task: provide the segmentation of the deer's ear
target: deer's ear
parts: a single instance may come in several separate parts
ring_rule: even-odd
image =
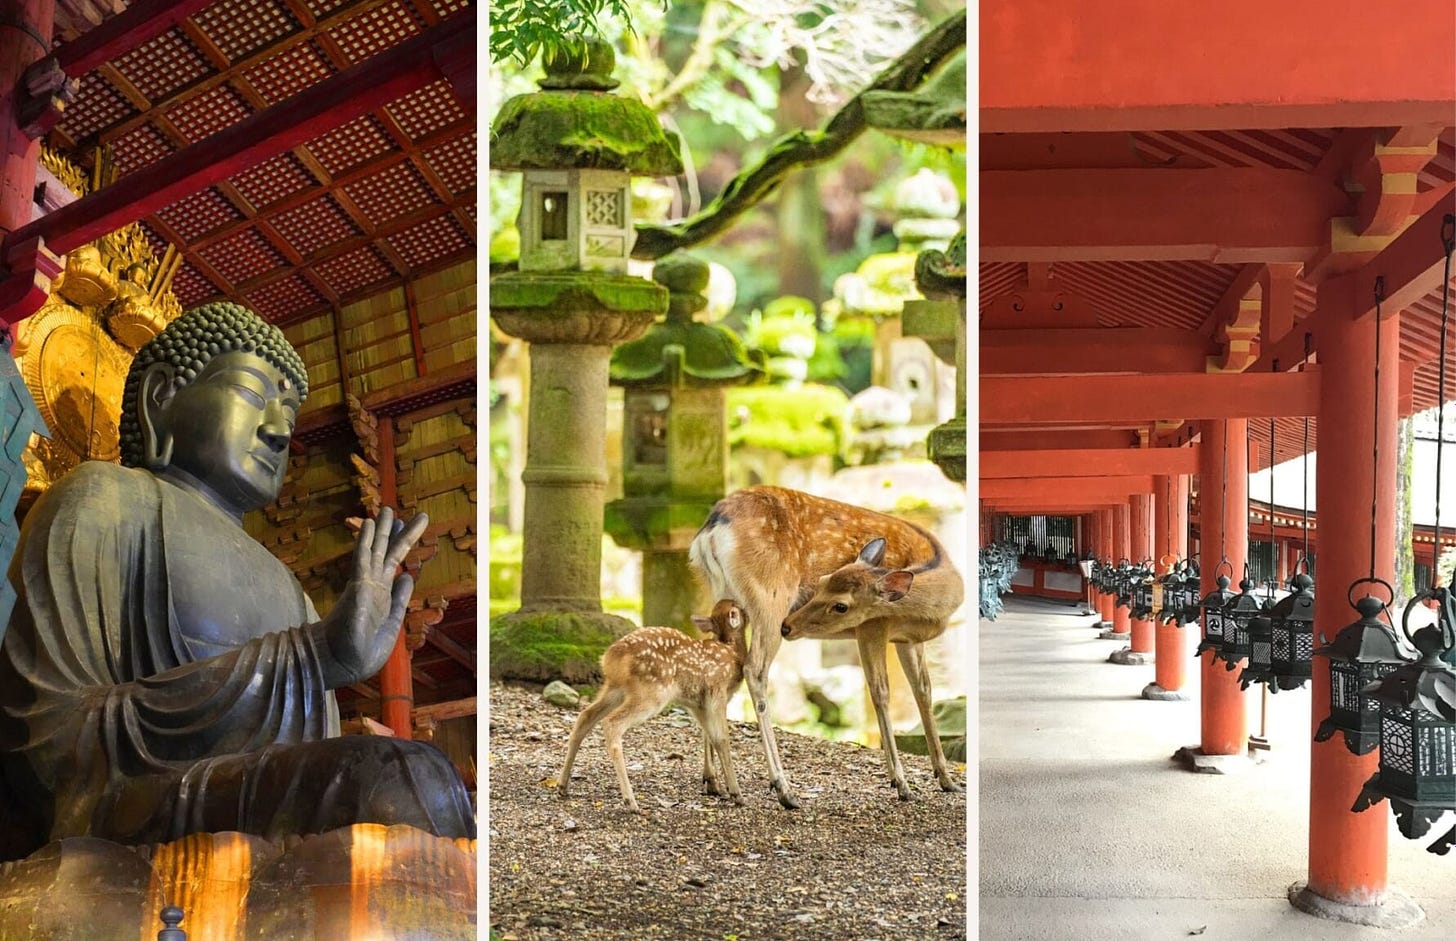
[[[887,602],[895,602],[901,600],[909,591],[915,575],[907,570],[898,570],[887,573],[876,582],[876,589],[881,599]]]
[[[883,560],[886,549],[886,540],[882,537],[877,537],[864,546],[857,557],[857,561],[876,567],[880,565]]]
[[[713,634],[713,624],[711,618],[694,615],[690,617],[695,628],[704,634]]]
[[[735,606],[728,611],[728,621],[730,626],[735,629],[740,629],[743,625],[743,612]]]

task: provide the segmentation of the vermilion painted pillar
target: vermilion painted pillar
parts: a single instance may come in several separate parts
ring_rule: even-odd
[[[19,104],[16,91],[22,75],[27,67],[47,54],[54,23],[54,0],[0,0],[0,238],[31,221],[31,209],[40,144],[22,133],[17,118]]]
[[[1375,327],[1369,318],[1354,323],[1336,316],[1320,322],[1319,353],[1322,376],[1319,397],[1319,448],[1322,459],[1316,463],[1316,490],[1319,496],[1319,544],[1316,589],[1316,640],[1334,637],[1340,628],[1358,618],[1346,597],[1352,582],[1373,574],[1389,583],[1393,580],[1396,467],[1399,318],[1390,315],[1381,326],[1378,465],[1373,467],[1376,391],[1374,372]],[[1384,803],[1363,813],[1353,813],[1350,806],[1378,765],[1378,752],[1361,757],[1351,754],[1339,736],[1312,744],[1308,890],[1327,899],[1348,905],[1376,905],[1387,893],[1387,815]],[[1315,656],[1312,681],[1312,730],[1329,715],[1330,680],[1328,659]],[[1371,542],[1372,492],[1380,494],[1375,510],[1373,560]]]
[[[406,631],[401,627],[394,649],[379,675],[381,702],[381,721],[392,729],[397,737],[408,740],[412,737],[412,722],[413,696],[410,652],[406,645]],[[378,438],[380,473],[380,498],[383,505],[397,507],[398,499],[393,418],[383,416],[378,425]]]
[[[1216,570],[1228,573],[1219,563],[1226,558],[1234,573],[1231,580],[1235,587],[1242,576],[1248,541],[1247,491],[1248,459],[1247,419],[1203,420],[1199,467],[1201,543],[1201,593],[1205,595],[1216,589]],[[1228,671],[1222,662],[1215,663],[1212,651],[1206,651],[1201,658],[1201,752],[1205,755],[1245,755],[1247,746],[1247,724],[1244,697],[1239,685],[1239,670]]]
[[[1153,494],[1132,494],[1129,500],[1131,527],[1131,558],[1135,564],[1147,559],[1157,560],[1153,545],[1152,516]],[[1131,640],[1129,649],[1135,653],[1153,653],[1153,620],[1146,618],[1130,619]]]
[[[1130,508],[1126,504],[1112,509],[1114,549],[1113,553],[1115,560],[1132,559]],[[1126,637],[1130,635],[1130,613],[1128,607],[1116,605],[1114,594],[1113,601],[1112,633]]]
[[[1188,475],[1155,478],[1167,491],[1166,512],[1160,516],[1155,539],[1160,558],[1168,556],[1181,560],[1188,558],[1187,533],[1187,500],[1190,482]],[[1143,692],[1147,698],[1159,698],[1149,694],[1158,692],[1173,694],[1181,690],[1185,682],[1186,658],[1184,633],[1193,628],[1180,628],[1176,623],[1163,625],[1160,618],[1155,630],[1155,674],[1154,685]]]
[[[1117,560],[1114,547],[1113,530],[1113,512],[1109,510],[1098,511],[1099,555],[1107,564],[1115,564]],[[1114,595],[1107,593],[1099,593],[1097,606],[1100,614],[1100,621],[1110,626],[1113,622]]]

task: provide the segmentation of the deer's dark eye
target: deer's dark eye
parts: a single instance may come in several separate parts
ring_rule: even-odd
[[[832,610],[836,613],[842,614],[848,612],[848,606],[844,603],[836,603],[832,606]]]

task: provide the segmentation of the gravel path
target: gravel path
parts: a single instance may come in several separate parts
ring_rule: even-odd
[[[584,741],[573,770],[572,798],[561,801],[554,787],[576,710],[551,706],[533,689],[492,683],[489,702],[488,883],[491,932],[505,941],[653,941],[893,941],[954,941],[966,938],[966,805],[964,795],[941,792],[925,757],[901,755],[916,801],[902,804],[889,786],[881,752],[779,732],[778,739],[786,770],[804,804],[800,811],[784,811],[770,793],[756,725],[732,722],[732,757],[749,806],[700,794],[701,733],[676,710],[629,731],[624,741],[629,774],[644,816],[624,809],[599,728]],[[964,782],[964,766],[952,765],[957,780]]]

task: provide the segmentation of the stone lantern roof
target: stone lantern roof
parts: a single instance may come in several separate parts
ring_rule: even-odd
[[[706,386],[740,384],[751,381],[764,373],[764,366],[751,358],[741,338],[730,329],[715,324],[699,323],[692,318],[708,304],[705,295],[710,270],[705,262],[687,255],[673,255],[656,263],[652,278],[671,292],[666,320],[651,327],[642,338],[615,348],[610,369],[611,384],[629,387],[654,386]]]
[[[582,51],[565,51],[547,55],[543,63],[547,74],[539,83],[542,91],[513,97],[503,105],[492,127],[490,142],[490,168],[503,171],[593,169],[621,171],[638,176],[671,176],[683,171],[678,144],[664,134],[655,113],[638,100],[609,93],[619,83],[610,77],[616,57],[610,44],[591,39]]]

